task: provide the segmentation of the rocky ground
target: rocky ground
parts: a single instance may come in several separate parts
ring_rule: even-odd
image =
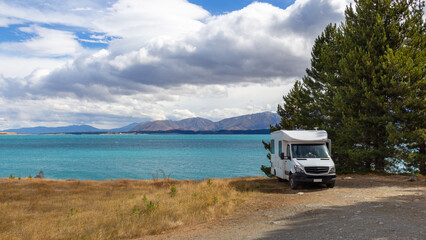
[[[276,239],[394,239],[415,239],[422,240],[426,239],[426,178],[418,178],[413,182],[408,181],[409,177],[403,176],[377,176],[373,175],[363,176],[338,176],[335,188],[329,189],[320,185],[314,186],[310,185],[302,186],[297,190],[291,190],[286,182],[280,183],[273,179],[256,178],[251,181],[258,181],[260,187],[257,191],[261,193],[257,198],[249,201],[237,212],[221,219],[193,226],[182,226],[176,229],[154,236],[144,237],[144,239],[154,240],[163,239],[236,239],[255,239],[259,240]]]

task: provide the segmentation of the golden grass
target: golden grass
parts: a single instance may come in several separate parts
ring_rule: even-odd
[[[247,200],[259,193],[252,190],[253,186],[238,185],[233,179],[216,179],[200,181],[148,180],[119,180],[93,181],[33,179],[0,179],[0,239],[124,239],[140,237],[160,233],[184,225],[204,222],[225,216],[242,207]]]

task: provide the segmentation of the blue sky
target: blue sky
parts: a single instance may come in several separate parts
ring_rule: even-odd
[[[254,2],[255,1],[247,0],[192,0],[188,2],[190,2],[201,6],[212,14],[215,15],[222,14],[233,11],[241,9]],[[268,1],[256,1],[258,2],[262,2],[269,3],[275,6],[279,7],[283,9],[287,8],[290,5],[294,3],[294,0],[272,0]]]
[[[0,129],[39,126],[60,126],[74,124],[89,124],[99,128],[118,127],[131,123],[157,119],[181,119],[196,116],[216,120],[239,115],[268,111],[275,111],[282,98],[309,65],[311,48],[315,39],[328,23],[338,23],[344,19],[343,11],[349,0],[271,0],[267,1],[185,0],[72,0],[67,1],[35,0],[11,1],[0,0]]]
[[[255,1],[247,0],[191,0],[188,2],[201,6],[211,14],[214,15],[221,15],[244,8]],[[7,27],[0,27],[0,42],[17,41],[24,41],[37,35],[20,31],[19,28],[27,26],[32,23],[28,22],[24,24],[18,24]],[[56,24],[41,24],[39,26],[74,32],[80,40],[89,39],[93,33],[82,27],[78,27]],[[271,4],[284,9],[294,3],[294,0],[272,0],[268,1],[257,1]],[[107,43],[95,42],[80,41],[83,47],[90,48],[106,48],[108,44]],[[32,1],[22,1],[21,5],[33,7],[37,5],[39,9],[49,9],[49,5],[45,6],[44,1],[34,1],[37,4],[31,3]],[[110,4],[105,4],[105,7],[112,5]]]

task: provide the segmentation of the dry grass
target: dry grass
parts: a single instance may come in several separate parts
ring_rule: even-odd
[[[66,181],[42,179],[0,179],[0,239],[124,239],[140,237],[160,233],[184,225],[204,222],[228,215],[241,208],[255,196],[260,193],[252,190],[257,186],[245,186],[237,183],[231,179],[217,179],[201,181],[148,180],[118,180],[96,181],[82,181],[74,180]]]
[[[268,209],[272,206],[279,206],[277,202],[289,205],[306,201],[310,203],[324,200],[324,195],[320,198],[310,199],[308,193],[322,192],[322,190],[314,187],[308,187],[302,191],[307,193],[303,199],[294,191],[289,188],[288,183],[280,183],[273,179],[258,177],[253,178],[215,179],[202,181],[146,180],[67,181],[42,179],[0,179],[0,239],[131,239],[165,232],[179,227],[203,223],[237,213],[245,213],[262,209]],[[350,192],[353,187],[367,188],[375,184],[398,185],[404,186],[419,185],[424,186],[426,177],[419,177],[417,182],[408,182],[406,176],[355,176],[353,180],[343,181],[344,176],[339,176],[337,188],[344,185]]]

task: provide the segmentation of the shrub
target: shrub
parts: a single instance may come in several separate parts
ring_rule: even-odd
[[[155,204],[151,201],[148,201],[150,202],[146,205],[145,212],[146,213],[148,214],[154,211],[156,208]]]
[[[175,186],[176,185],[172,185],[170,189],[170,193],[169,191],[170,197],[172,197],[172,198],[176,196],[177,190]]]

